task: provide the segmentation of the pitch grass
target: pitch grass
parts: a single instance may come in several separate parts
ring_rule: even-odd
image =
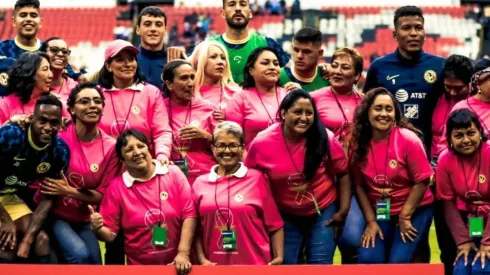
[[[431,250],[431,263],[440,263],[440,250],[437,241],[435,231],[434,223],[433,223],[430,229],[429,242]],[[339,251],[337,248],[334,258],[334,264],[336,264],[340,265],[341,263],[341,256]],[[103,260],[104,260],[105,248],[105,244],[101,242],[100,241],[100,246]]]

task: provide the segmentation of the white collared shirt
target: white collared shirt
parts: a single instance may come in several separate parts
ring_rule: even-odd
[[[130,188],[136,180],[143,182],[149,181],[153,179],[156,175],[164,175],[168,173],[169,171],[168,166],[164,165],[161,164],[159,160],[153,160],[151,161],[155,164],[155,168],[154,172],[150,178],[150,179],[144,181],[136,178],[130,175],[128,171],[124,172],[122,176],[123,177],[123,181],[126,186],[126,187]]]
[[[107,89],[106,91],[115,91],[127,89],[131,90],[138,91],[142,92],[143,91],[145,86],[144,84],[140,82],[141,83],[133,84],[133,85],[123,89],[116,88],[114,85],[111,89]]]
[[[243,162],[240,162],[240,167],[232,176],[239,178],[244,178],[247,173],[248,169],[244,164]],[[220,165],[214,165],[211,169],[211,171],[208,177],[208,180],[211,182],[215,182],[222,176],[219,176],[216,172],[216,171],[219,166]]]

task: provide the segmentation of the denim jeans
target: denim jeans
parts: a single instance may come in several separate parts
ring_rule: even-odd
[[[476,254],[476,252],[472,251],[469,253],[468,259],[468,263],[465,267],[464,262],[464,256],[459,258],[455,265],[453,269],[453,275],[469,275],[486,274],[490,274],[490,259],[486,258],[485,266],[483,269],[481,260],[477,260],[473,266],[472,263]],[[473,240],[478,249],[480,245],[481,238],[478,238]]]
[[[351,200],[351,204],[349,212],[347,216],[342,234],[338,244],[342,259],[342,264],[354,264],[358,262],[359,249],[361,245],[361,239],[366,225],[365,221],[364,216],[360,208],[355,196],[353,196]]]
[[[384,240],[380,239],[379,235],[376,236],[375,243],[375,247],[363,248],[362,246],[359,251],[359,263],[366,264],[398,263],[410,263],[420,242],[428,231],[431,225],[433,216],[433,209],[431,205],[427,206],[419,207],[412,216],[411,221],[412,225],[418,232],[417,236],[412,243],[410,240],[405,243],[402,240],[400,234],[400,230],[398,226],[398,216],[391,216],[390,221],[378,221],[378,224],[384,236]]]
[[[321,212],[321,216],[316,215],[310,216],[296,216],[288,214],[283,214],[285,238],[284,247],[284,264],[298,264],[304,248],[306,248],[306,262],[309,264],[332,264],[336,246],[334,238],[334,227],[324,225],[330,219],[331,219],[337,210],[337,203],[333,203]]]
[[[54,221],[53,228],[53,233],[57,241],[65,259],[70,264],[102,264],[100,248],[97,238],[90,228],[89,223],[72,223],[59,219]]]

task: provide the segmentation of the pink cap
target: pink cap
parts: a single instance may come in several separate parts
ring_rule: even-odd
[[[109,44],[105,51],[104,58],[104,62],[107,62],[108,59],[113,57],[123,50],[127,49],[134,53],[136,56],[139,52],[140,51],[129,42],[124,40],[122,40],[118,39],[111,42]]]

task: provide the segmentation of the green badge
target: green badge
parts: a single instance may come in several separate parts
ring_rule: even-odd
[[[376,220],[379,221],[383,221],[390,220],[390,199],[378,199],[376,203]]]
[[[179,159],[174,161],[174,164],[179,167],[182,172],[187,176],[188,170],[188,164],[187,159]]]
[[[155,246],[167,246],[167,228],[162,227],[158,226],[154,226],[153,229],[152,244]]]
[[[222,232],[223,249],[226,250],[236,250],[236,234],[234,230],[226,230]]]
[[[472,237],[481,237],[483,236],[484,226],[484,221],[483,217],[470,217],[469,220],[469,236]]]

